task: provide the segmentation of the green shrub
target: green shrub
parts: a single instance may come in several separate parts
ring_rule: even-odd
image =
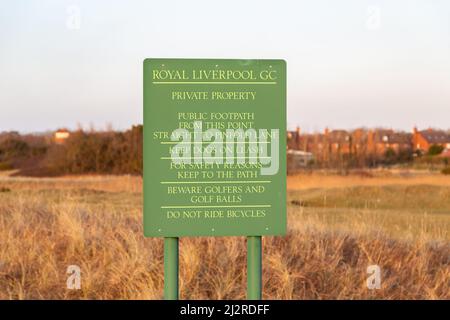
[[[444,149],[444,147],[440,145],[432,144],[434,145],[431,145],[428,151],[428,154],[431,155],[437,155],[441,154]]]

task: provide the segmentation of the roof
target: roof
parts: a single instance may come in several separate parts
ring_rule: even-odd
[[[429,130],[424,130],[419,132],[422,137],[429,143],[433,144],[434,143],[450,143],[450,135],[444,131],[440,130],[439,130],[427,129]]]
[[[348,142],[350,138],[350,134],[347,131],[343,130],[334,130],[328,133],[328,141],[332,143],[344,143]]]
[[[410,144],[411,140],[411,134],[403,132],[395,132],[394,130],[390,129],[379,129],[375,131],[375,133],[374,138],[375,142],[389,143],[406,144]]]

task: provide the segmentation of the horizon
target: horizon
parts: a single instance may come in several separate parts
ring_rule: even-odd
[[[77,128],[71,128],[63,126],[58,126],[53,129],[47,129],[39,131],[31,131],[9,130],[4,130],[0,131],[0,135],[9,133],[16,132],[21,135],[41,135],[52,134],[60,130],[66,130],[70,132],[75,132],[79,130],[86,132],[92,131],[93,132],[123,132],[128,130],[132,128],[132,126],[143,126],[142,122],[131,125],[127,128],[120,129],[116,128],[110,124],[104,126],[94,127],[90,126],[92,125],[84,126],[77,125]],[[336,127],[326,127],[322,130],[312,131],[307,131],[300,127],[300,134],[322,134],[327,129],[331,132],[337,130],[343,130],[348,132],[352,132],[359,129],[368,130],[392,130],[399,133],[413,133],[413,129],[416,127],[419,132],[421,131],[432,130],[448,132],[450,131],[450,127],[443,127],[429,126],[421,128],[421,127],[414,126],[409,130],[395,128],[383,126],[376,126],[372,127],[362,126],[352,128]],[[292,132],[296,131],[297,127],[295,126],[292,128],[287,128],[287,132]]]
[[[142,121],[142,62],[147,57],[226,58],[282,58],[288,62],[288,129],[294,129],[298,125],[306,132],[322,131],[326,128],[387,127],[410,132],[415,124],[420,128],[447,127],[450,102],[450,3],[444,1],[400,0],[393,3],[386,0],[333,2],[321,0],[310,3],[287,3],[275,6],[265,2],[252,1],[243,3],[233,0],[225,6],[216,7],[206,1],[149,4],[141,0],[132,6],[116,1],[51,1],[43,3],[35,0],[8,2],[0,14],[0,70],[0,104],[8,114],[0,119],[0,131],[40,132],[60,127],[75,128],[79,122],[99,127],[112,123],[117,130],[124,130]],[[251,14],[256,7],[259,15]],[[195,10],[199,5],[205,10]],[[220,12],[213,15],[207,12]]]

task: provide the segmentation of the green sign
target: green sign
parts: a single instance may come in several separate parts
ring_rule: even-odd
[[[189,236],[240,236],[281,235],[286,233],[286,63],[282,60],[160,59],[145,59],[144,64],[144,232],[146,236],[176,237]]]

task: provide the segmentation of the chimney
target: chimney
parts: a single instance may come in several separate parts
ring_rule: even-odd
[[[300,142],[301,142],[300,139],[300,128],[298,125],[296,128],[296,146],[297,150],[300,150],[301,149]]]

